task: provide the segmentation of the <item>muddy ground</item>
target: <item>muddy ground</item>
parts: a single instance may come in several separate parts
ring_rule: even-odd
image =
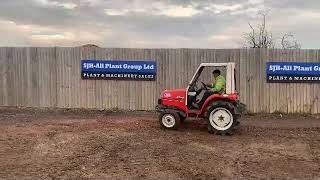
[[[92,111],[32,110],[28,109],[22,110],[4,108],[0,110],[0,179],[165,179],[296,179],[320,179],[320,119],[317,117],[293,115],[284,116],[276,115],[262,115],[246,116],[241,119],[241,125],[233,136],[221,136],[208,134],[205,127],[193,119],[186,122],[183,128],[177,131],[168,131],[160,129],[155,113],[141,112],[123,112],[119,113]]]

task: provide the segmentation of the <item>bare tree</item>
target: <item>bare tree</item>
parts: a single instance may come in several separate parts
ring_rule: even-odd
[[[259,14],[263,17],[262,22],[261,24],[257,25],[257,27],[253,27],[249,21],[248,23],[251,30],[249,33],[245,33],[243,36],[245,42],[245,46],[251,48],[274,48],[275,45],[274,40],[272,34],[273,33],[266,29],[266,17],[267,13],[261,13]]]
[[[243,42],[245,47],[250,48],[272,48],[279,47],[279,46],[277,42],[279,40],[274,38],[272,32],[267,29],[266,22],[266,17],[268,13],[266,10],[265,12],[261,12],[258,14],[262,16],[262,22],[255,27],[254,26],[253,27],[249,21],[248,24],[250,28],[250,32],[248,33],[244,33],[243,36]],[[301,46],[298,42],[294,37],[295,36],[289,33],[286,33],[282,36],[280,46],[284,49],[299,49],[302,47]]]
[[[300,43],[298,43],[298,42],[295,38],[293,34],[289,33],[286,33],[282,36],[281,41],[281,45],[283,49],[300,49],[301,47]]]

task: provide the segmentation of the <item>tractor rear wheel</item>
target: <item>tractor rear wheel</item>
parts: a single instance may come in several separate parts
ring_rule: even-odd
[[[206,115],[208,122],[208,132],[210,133],[222,135],[232,135],[235,127],[239,124],[235,115],[234,106],[230,103],[226,101],[222,101],[218,100],[220,101],[215,101],[210,104],[207,108]]]
[[[161,113],[160,112],[159,118],[160,124],[163,128],[168,129],[173,129],[175,130],[179,128],[180,124],[181,123],[179,114],[177,112],[169,110],[166,111]]]

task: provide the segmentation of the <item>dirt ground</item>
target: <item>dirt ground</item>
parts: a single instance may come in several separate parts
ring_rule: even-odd
[[[171,131],[160,129],[156,114],[149,112],[126,112],[116,113],[100,111],[32,110],[28,109],[22,110],[3,108],[0,111],[0,179],[165,179],[288,179],[320,179],[320,118],[315,116],[289,115],[284,116],[276,115],[262,115],[244,116],[241,120],[241,125],[233,136],[221,136],[209,134],[199,121],[189,119],[179,131]]]

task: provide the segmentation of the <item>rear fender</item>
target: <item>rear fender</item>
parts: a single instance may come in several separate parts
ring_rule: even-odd
[[[210,96],[209,96],[201,108],[201,114],[204,113],[207,107],[210,103],[214,103],[215,101],[219,100],[227,102],[232,102],[236,100],[236,96],[231,95],[225,96],[227,95],[218,94],[214,94]],[[234,108],[233,103],[226,103],[226,105],[230,106],[230,105],[233,107],[228,107],[232,109]]]

